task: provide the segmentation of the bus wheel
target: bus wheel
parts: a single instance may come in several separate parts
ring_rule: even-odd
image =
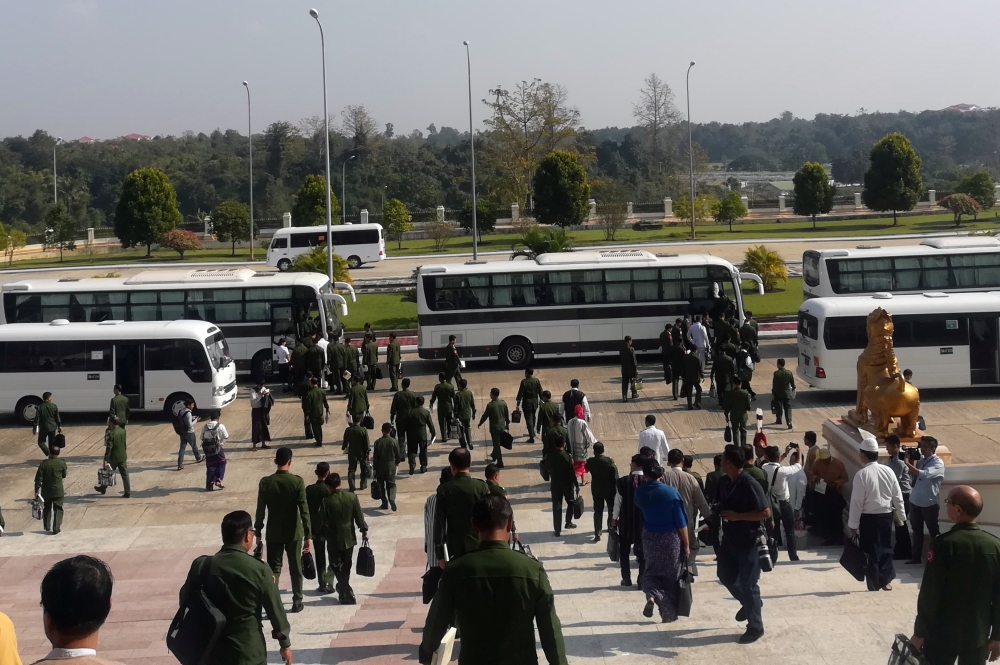
[[[18,401],[15,410],[15,414],[19,422],[23,425],[33,425],[38,409],[43,400],[35,396],[27,396]]]
[[[361,258],[355,255],[351,255],[347,260],[349,268],[354,269],[361,267],[362,263]]]
[[[500,361],[503,366],[508,369],[519,369],[526,368],[530,363],[532,359],[532,353],[530,343],[524,337],[514,337],[506,340],[501,344],[500,351]]]
[[[291,267],[291,261],[287,259],[282,259],[277,262],[277,267],[280,272],[287,272]]]
[[[272,364],[273,360],[270,350],[261,350],[254,355],[251,361],[251,375],[255,381],[257,379],[266,379],[272,376],[273,372]]]
[[[174,393],[169,396],[165,402],[164,407],[164,411],[172,421],[183,409],[186,404],[194,401],[192,397],[185,393]]]

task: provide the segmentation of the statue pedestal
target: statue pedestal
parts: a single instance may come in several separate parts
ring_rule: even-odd
[[[829,418],[823,423],[822,436],[827,443],[832,456],[841,460],[844,464],[851,479],[862,466],[859,456],[859,446],[863,437],[861,431],[845,417]],[[945,445],[939,445],[936,454],[943,460],[946,465],[951,465],[951,453]],[[889,459],[882,444],[879,451],[879,462],[884,463]],[[904,441],[903,445],[915,445],[914,440]]]

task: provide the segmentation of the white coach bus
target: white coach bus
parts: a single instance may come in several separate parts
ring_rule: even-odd
[[[107,414],[114,384],[120,384],[133,410],[177,412],[181,403],[193,400],[199,409],[220,409],[236,399],[237,390],[235,369],[223,334],[217,325],[202,321],[134,322],[108,320],[97,323],[73,323],[60,319],[47,323],[0,326],[0,412],[13,413],[22,424],[32,423],[44,392],[52,392],[61,412],[90,412]]]
[[[328,277],[318,273],[292,273],[258,272],[244,268],[195,270],[147,270],[127,278],[90,278],[28,279],[3,285],[0,323],[46,323],[59,319],[75,322],[98,322],[106,320],[144,321],[199,320],[216,324],[227,338],[237,371],[263,377],[270,376],[276,345],[283,337],[294,339],[299,326],[310,319],[321,334],[338,333],[343,329],[337,312],[347,315],[346,299],[332,291]],[[338,282],[337,287],[346,289],[355,297],[350,285]]]
[[[919,293],[931,291],[955,292],[1000,290],[1000,239],[986,236],[929,238],[918,245],[896,246],[861,246],[851,249],[806,250],[803,255],[803,298],[850,296],[880,292],[899,293]]]
[[[709,313],[723,295],[734,302],[742,321],[743,313],[741,279],[754,280],[762,292],[762,282],[756,274],[741,273],[724,259],[707,255],[655,255],[646,251],[621,250],[596,252],[588,251],[544,254],[533,260],[421,266],[417,272],[418,355],[425,359],[440,357],[450,335],[455,334],[461,355],[472,358],[496,357],[507,368],[524,368],[536,358],[618,355],[624,335],[631,335],[637,352],[656,351],[664,324],[684,315]]]
[[[921,388],[963,387],[1000,384],[1000,365],[998,359],[998,320],[1000,316],[1000,292],[978,293],[929,292],[917,295],[897,295],[881,293],[870,296],[810,299],[803,303],[798,312],[798,375],[815,388],[837,390],[855,390],[857,386],[857,360],[867,344],[866,316],[879,306],[892,314],[894,326],[893,343],[900,368],[914,371],[914,383]]]
[[[350,268],[357,268],[364,264],[384,260],[386,256],[385,241],[381,225],[377,224],[339,224],[332,227],[332,236],[334,251],[337,255],[345,258]],[[316,247],[326,245],[327,230],[325,225],[317,226],[283,228],[276,230],[268,247],[266,264],[283,272],[289,270],[296,256],[310,251]]]

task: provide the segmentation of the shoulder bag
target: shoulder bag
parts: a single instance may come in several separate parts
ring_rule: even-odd
[[[375,573],[375,559],[367,536],[364,536],[362,544],[358,551],[358,556],[356,564],[356,574],[365,577],[374,577]]]
[[[226,618],[208,597],[204,591],[205,583],[209,580],[212,556],[202,557],[200,568],[200,583],[198,587],[191,589],[173,619],[168,630],[166,641],[168,649],[182,665],[208,665],[211,654],[226,625]]]
[[[618,562],[620,557],[620,541],[617,529],[613,528],[608,531],[607,553],[609,558],[613,562]]]
[[[439,586],[442,575],[444,571],[439,565],[434,565],[428,569],[422,577],[422,601],[425,605],[431,602]]]
[[[370,412],[366,412],[362,420],[362,425],[368,430],[374,430],[375,426],[375,422],[373,417],[371,416]]]
[[[519,409],[515,409],[511,414],[511,422],[516,424],[521,422],[522,416],[522,411]]]
[[[508,431],[504,431],[500,433],[500,446],[510,451],[513,447],[513,437]]]
[[[869,563],[868,555],[860,548],[858,538],[856,537],[847,541],[843,552],[839,561],[840,565],[844,568],[858,581],[864,581]]]
[[[679,616],[689,617],[693,604],[693,593],[692,586],[694,582],[694,576],[687,565],[685,564],[684,568],[678,583],[677,612]]]
[[[301,568],[304,579],[313,580],[317,578],[317,572],[314,558],[311,552],[302,552],[301,557]]]

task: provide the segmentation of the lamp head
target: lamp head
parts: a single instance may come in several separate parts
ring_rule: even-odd
[[[689,67],[693,67],[696,64],[695,61],[691,61],[689,65]]]
[[[356,155],[351,155],[348,159],[348,161],[355,159]]]
[[[309,14],[312,18],[317,19],[318,19],[319,15],[317,9],[313,8],[309,10]]]
[[[247,81],[243,81],[243,85],[246,87],[248,87],[248,83]]]
[[[469,42],[468,40],[464,40],[462,45],[469,46]]]

